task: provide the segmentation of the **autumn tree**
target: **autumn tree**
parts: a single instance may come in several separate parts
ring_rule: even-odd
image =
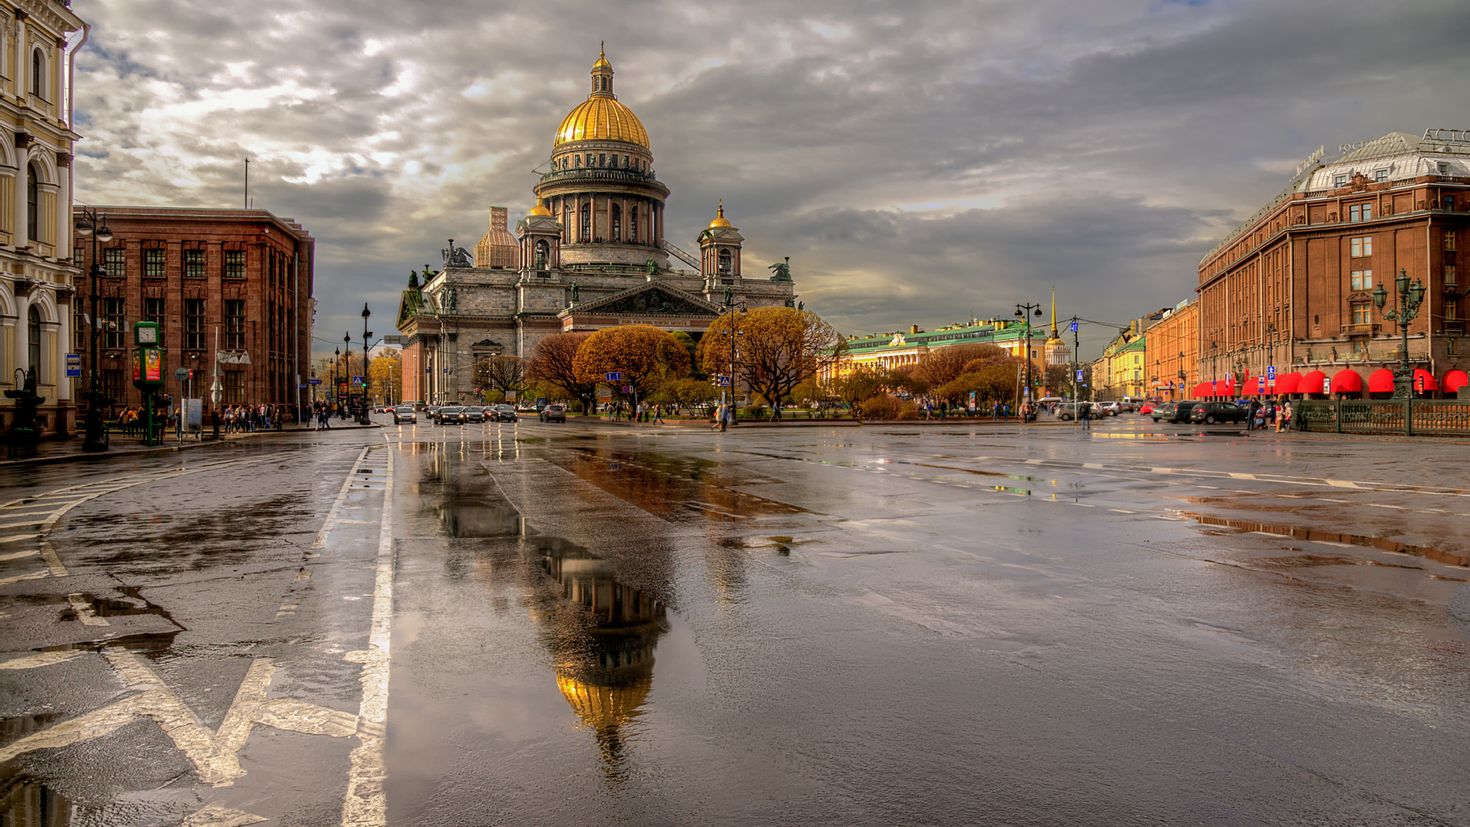
[[[1003,349],[991,344],[964,344],[939,348],[931,351],[924,355],[919,364],[917,374],[935,388],[952,381],[965,371],[967,364],[975,360],[990,361],[1009,357]]]
[[[583,332],[553,334],[538,341],[528,364],[528,376],[534,381],[560,389],[569,397],[581,401],[584,410],[590,412],[595,401],[596,382],[584,382],[578,376],[575,367],[575,358],[580,345],[592,334]]]
[[[731,373],[730,346],[732,334],[736,344],[735,375],[753,392],[772,404],[772,420],[779,418],[781,406],[796,385],[839,362],[845,342],[833,328],[813,312],[785,307],[759,307],[744,313],[726,313],[710,325],[699,345],[700,363],[709,374],[727,374]]]
[[[399,401],[399,392],[401,388],[401,352],[397,350],[389,350],[371,358],[368,373],[369,389],[379,401],[394,402]]]
[[[859,406],[861,402],[879,394],[885,386],[886,380],[881,373],[871,368],[859,367],[830,383],[831,392],[855,413],[860,415]]]
[[[677,410],[681,409],[688,410],[706,406],[720,394],[708,381],[690,378],[666,381],[650,399],[653,403],[667,405]]]
[[[622,387],[629,386],[633,395],[647,395],[656,390],[666,381],[687,376],[690,370],[689,355],[684,345],[668,332],[650,325],[623,325],[597,331],[589,335],[580,345],[574,359],[575,375],[579,381],[595,384],[603,382],[606,374],[616,371],[623,376],[620,382],[610,383],[614,396],[623,396]]]
[[[525,390],[528,384],[528,362],[520,357],[508,355],[495,355],[478,360],[475,365],[475,384],[484,390],[499,391],[502,399],[508,399],[512,393],[519,395]]]

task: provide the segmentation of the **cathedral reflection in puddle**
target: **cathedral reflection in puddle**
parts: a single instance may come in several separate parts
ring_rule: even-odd
[[[592,730],[601,753],[603,774],[610,781],[622,780],[624,742],[651,689],[655,647],[660,636],[669,629],[664,605],[651,594],[616,581],[609,562],[575,545],[553,538],[536,538],[532,541],[540,571],[545,575],[537,591],[536,617],[543,627],[543,641],[553,654],[557,686],[584,727]]]

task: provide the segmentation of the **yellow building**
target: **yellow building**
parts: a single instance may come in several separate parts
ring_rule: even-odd
[[[54,0],[0,0],[0,384],[9,391],[18,385],[17,371],[35,371],[38,394],[46,400],[38,412],[43,432],[69,431],[74,418],[73,383],[66,375],[66,356],[73,328],[73,292],[71,172],[73,142],[70,78],[75,51],[85,42],[85,25],[65,3]],[[14,401],[0,396],[0,429],[10,427]]]
[[[949,346],[977,344],[995,345],[1016,359],[1022,358],[1027,348],[1027,321],[1015,319],[993,318],[949,325],[929,332],[913,324],[907,332],[862,335],[847,337],[845,355],[833,368],[821,377],[822,382],[840,378],[858,370],[874,370],[885,371],[909,365],[917,365],[928,352]],[[1029,324],[1030,357],[1039,370],[1050,364],[1047,358],[1059,355],[1064,365],[1071,352],[1063,345],[1060,350],[1049,344],[1048,334],[1044,328]]]

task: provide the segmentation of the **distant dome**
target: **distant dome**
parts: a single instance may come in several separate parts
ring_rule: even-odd
[[[481,268],[514,268],[518,266],[518,245],[516,239],[507,229],[508,210],[503,207],[490,207],[489,229],[476,246],[475,257],[475,266]]]
[[[718,208],[716,217],[709,223],[707,229],[727,228],[732,226],[731,222],[724,216],[722,201]]]

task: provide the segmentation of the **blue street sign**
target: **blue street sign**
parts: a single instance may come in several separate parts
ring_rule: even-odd
[[[308,380],[308,384],[313,385],[318,385],[322,384],[322,380],[319,378],[312,378]]]
[[[1081,368],[1076,371],[1076,379],[1080,381],[1084,378],[1084,372]]]
[[[613,371],[605,373],[605,380],[608,382],[617,382],[621,381],[623,377],[621,372],[617,371]]]
[[[1079,326],[1078,321],[1073,320],[1069,325],[1069,331],[1074,333],[1078,332]]]
[[[81,376],[81,355],[69,353],[66,356],[66,377],[75,378]]]
[[[1276,377],[1276,367],[1273,365],[1269,365],[1266,370],[1266,378],[1269,380],[1274,380]]]
[[[357,384],[361,384],[363,381],[363,376],[357,375],[352,377],[352,383]]]

